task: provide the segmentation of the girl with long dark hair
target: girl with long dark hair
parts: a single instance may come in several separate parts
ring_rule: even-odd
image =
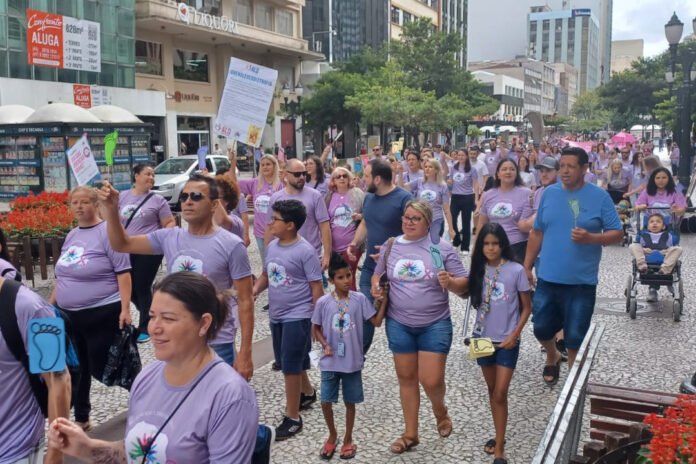
[[[308,186],[318,191],[323,195],[326,195],[328,191],[328,187],[329,179],[327,178],[320,158],[316,156],[311,156],[306,160],[305,165],[307,174],[306,175],[306,181]]]

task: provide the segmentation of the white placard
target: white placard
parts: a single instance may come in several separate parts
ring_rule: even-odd
[[[66,151],[68,162],[77,181],[80,186],[88,184],[95,176],[101,176],[96,161],[93,156],[87,138],[86,133],[71,147]]]
[[[96,22],[81,20],[63,15],[63,67],[67,69],[71,69],[94,72],[101,72],[100,26],[100,24]]]
[[[273,96],[278,74],[276,70],[232,57],[230,63],[229,69],[215,124],[215,130],[220,134],[255,147],[259,146],[266,123],[268,112]]]

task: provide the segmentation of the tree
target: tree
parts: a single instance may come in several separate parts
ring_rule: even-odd
[[[598,92],[595,89],[582,94],[576,99],[571,112],[574,119],[570,127],[574,131],[586,133],[595,132],[607,127],[611,119],[611,113],[603,108]]]

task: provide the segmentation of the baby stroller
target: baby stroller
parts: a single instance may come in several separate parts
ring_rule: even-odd
[[[678,260],[670,274],[663,274],[659,272],[665,257],[658,251],[654,251],[646,256],[647,272],[640,272],[635,258],[632,258],[632,273],[628,278],[625,292],[626,298],[626,309],[631,319],[636,319],[637,307],[638,285],[647,286],[651,291],[659,291],[659,287],[666,287],[673,297],[672,310],[673,321],[679,322],[682,314],[684,297],[683,284],[681,272],[681,260]],[[663,217],[665,225],[672,238],[672,242],[675,247],[679,244],[679,225],[680,217],[669,213],[670,208],[649,208],[649,213],[664,211]],[[645,231],[649,214],[643,214],[643,219],[638,221],[639,229],[634,241],[639,243],[641,234]]]

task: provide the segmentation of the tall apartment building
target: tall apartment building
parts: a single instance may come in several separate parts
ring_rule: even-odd
[[[462,49],[457,53],[457,57],[460,67],[466,67],[467,59],[466,51],[467,43],[467,6],[468,0],[440,0],[441,12],[440,26],[443,31],[450,33],[455,33],[459,35],[462,40]]]
[[[541,11],[533,11],[528,14],[528,56],[539,61],[554,63],[566,63],[576,68],[580,75],[580,92],[597,87],[601,82],[601,63],[599,57],[600,50],[599,23],[591,10],[587,9],[556,11],[545,10]]]

